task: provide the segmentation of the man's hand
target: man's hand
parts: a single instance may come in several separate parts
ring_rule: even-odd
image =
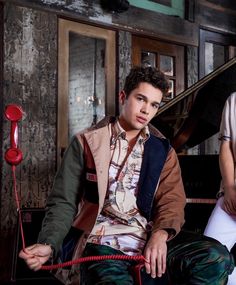
[[[36,244],[33,245],[28,247],[20,251],[19,256],[20,258],[24,259],[29,268],[35,271],[39,270],[44,263],[51,257],[52,253],[52,249],[50,245]]]
[[[166,242],[168,238],[168,233],[164,230],[160,230],[152,234],[145,248],[144,255],[144,256],[147,261],[145,264],[146,272],[151,275],[152,278],[159,277],[160,277],[165,273],[166,269],[167,246]]]

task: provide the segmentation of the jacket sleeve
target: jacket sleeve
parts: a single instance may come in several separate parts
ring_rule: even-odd
[[[53,247],[55,255],[58,253],[62,244],[64,238],[70,229],[73,219],[77,212],[77,207],[82,190],[80,190],[82,186],[84,163],[82,147],[76,136],[74,137],[71,142],[64,155],[60,168],[55,177],[52,191],[48,199],[46,206],[46,213],[38,238],[38,242],[49,244]]]
[[[178,160],[177,156],[173,148],[171,148],[168,154],[165,164],[161,173],[159,183],[154,202],[153,232],[154,232],[160,229],[164,229],[168,231],[170,235],[168,236],[171,238],[175,236],[179,232],[181,228],[184,223],[184,209],[186,202],[186,198],[183,184],[181,175],[181,171]]]

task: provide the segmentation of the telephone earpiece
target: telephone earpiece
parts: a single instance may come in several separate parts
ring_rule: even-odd
[[[11,121],[11,125],[10,142],[11,147],[6,151],[5,156],[5,160],[11,165],[17,165],[22,161],[23,157],[21,150],[17,147],[18,141],[18,129],[17,122],[22,119],[23,113],[22,109],[18,106],[13,104],[12,105],[8,105],[5,110],[5,115],[8,120]]]

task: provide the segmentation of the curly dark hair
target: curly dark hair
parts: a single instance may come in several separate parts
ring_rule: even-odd
[[[161,90],[164,96],[166,95],[169,89],[169,83],[166,77],[163,72],[162,72],[156,68],[152,67],[142,67],[136,66],[131,69],[129,74],[127,75],[124,86],[124,93],[125,91],[127,98],[131,92],[136,88],[137,88],[140,83],[145,82],[150,83],[152,86]]]

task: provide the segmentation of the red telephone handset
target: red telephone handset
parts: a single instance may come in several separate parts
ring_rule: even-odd
[[[5,110],[5,115],[8,120],[11,121],[11,126],[10,141],[11,147],[6,151],[5,156],[5,160],[11,165],[17,165],[22,161],[23,157],[21,150],[17,147],[18,141],[18,129],[17,122],[22,119],[23,114],[23,110],[17,105],[11,104],[13,105],[8,105]]]

